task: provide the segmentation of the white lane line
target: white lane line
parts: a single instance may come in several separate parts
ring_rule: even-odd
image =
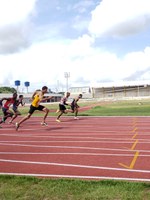
[[[73,142],[82,143],[102,143],[109,144],[107,143],[116,144],[133,144],[133,142],[137,140],[137,139],[132,139],[132,140],[128,142],[129,141],[123,141],[123,138],[122,141],[112,141],[114,140],[110,141],[103,140],[101,141],[102,140],[97,141],[82,140],[78,141],[80,140],[55,140],[49,141],[51,140],[42,141],[36,140],[38,141],[29,140],[31,141],[27,140],[23,140],[19,141],[21,140],[4,141],[0,141],[2,143],[7,144],[11,143],[10,144],[14,142],[19,143],[73,143],[71,142],[75,143]],[[149,144],[150,142],[144,141],[146,142],[140,142],[138,138],[138,145],[139,144]]]
[[[122,138],[115,138],[117,136],[114,136],[114,138],[99,137],[93,137],[81,136],[83,137],[76,136],[72,137],[74,136],[59,136],[53,135],[55,136],[49,135],[30,135],[32,134],[28,135],[30,134],[26,135],[13,135],[15,134],[11,135],[7,134],[7,136],[19,136],[21,139],[22,137],[29,138],[29,137],[32,138],[30,137],[35,138],[56,138],[54,139],[58,138],[61,139],[59,138],[64,139],[89,139],[98,140],[113,141],[119,141],[117,142],[127,141],[129,143],[134,141],[136,139],[132,139],[131,136],[131,134],[129,138],[126,137]],[[145,139],[139,138],[138,141],[142,143],[150,143],[150,139]],[[95,142],[97,142],[96,140]],[[4,134],[3,135],[4,137]],[[5,135],[6,137],[6,134]]]
[[[13,146],[26,147],[41,148],[54,148],[69,149],[78,149],[93,150],[100,150],[111,151],[115,151],[119,152],[117,151],[126,152],[135,152],[139,151],[141,153],[143,152],[150,153],[150,150],[138,150],[140,149],[133,150],[116,148],[117,149],[111,148],[101,148],[91,147],[73,146],[60,146],[56,145],[58,146],[54,145],[56,146],[44,145],[46,146],[42,145],[32,145],[22,144],[18,144],[14,143],[16,144],[0,143],[1,146]]]
[[[35,134],[37,135],[33,134],[1,134],[0,136],[7,136],[11,137],[10,136],[14,137],[17,136],[21,138],[25,137],[26,138],[30,138],[28,137],[35,138],[55,138],[70,139],[86,139],[101,140],[112,140],[123,141],[121,140],[127,141],[125,140],[129,141],[133,141],[134,139],[131,138],[131,134],[130,133],[129,137],[117,137],[116,139],[116,135],[112,135],[115,137],[102,137],[102,135],[100,135],[96,137],[91,137],[90,135],[90,137],[82,134],[82,136],[77,135],[79,134],[73,136],[69,136],[61,135],[60,136],[53,134],[55,135],[51,134],[47,135]],[[144,138],[146,139],[139,138],[138,140],[142,142],[142,141],[147,142],[149,143],[150,141],[150,139]],[[143,137],[143,134],[142,135]]]
[[[1,133],[0,135],[3,136],[22,136],[20,135],[27,136],[43,136],[41,135],[48,136],[52,136],[50,135],[57,136],[65,136],[70,135],[68,136],[74,135],[81,136],[79,135],[83,136],[83,132],[85,136],[88,135],[90,135],[92,132],[92,136],[99,135],[104,135],[108,136],[106,135],[121,136],[130,136],[132,131],[130,130],[126,131],[126,134],[124,130],[122,134],[122,131],[110,131],[102,130],[104,131],[100,130],[94,131],[95,130],[87,131],[89,130],[85,131],[80,129],[79,132],[71,130],[65,130],[62,132],[63,131],[56,130],[56,134],[54,130],[51,130],[54,132],[48,132],[50,133],[46,132],[41,134],[42,133],[36,133],[32,134],[30,133],[26,135],[26,132],[25,135],[21,132],[22,133],[10,133],[12,134],[6,133]],[[142,133],[142,136],[150,136],[150,133],[144,133],[146,132]],[[36,131],[35,129],[33,130],[37,132],[38,128]]]
[[[31,174],[27,173],[29,174],[23,173],[11,173],[1,172],[0,175],[6,175],[21,176],[26,176],[41,177],[47,177],[62,178],[73,178],[88,179],[98,179],[113,180],[122,180],[131,181],[135,181],[150,182],[150,179],[133,178],[131,178],[117,177],[113,177],[97,176],[83,176],[67,175],[63,175],[59,174],[61,175],[55,174]]]
[[[72,126],[73,129],[69,128],[69,126],[67,130],[65,126],[64,128],[63,126],[59,128],[60,127],[47,126],[47,128],[41,128],[37,127],[33,128],[23,128],[21,127],[18,131],[18,133],[23,133],[23,131],[31,131],[36,132],[38,129],[38,133],[40,131],[56,132],[56,134],[62,134],[66,133],[66,134],[71,132],[72,133],[79,133],[81,131],[88,134],[92,133],[94,134],[99,133],[114,134],[112,133],[119,135],[119,134],[123,135],[127,133],[127,134],[132,131],[131,126],[127,129],[127,127],[123,129],[119,127],[116,127],[116,129],[108,130],[107,131],[107,127],[102,127],[101,125],[101,129],[98,127],[97,126],[95,131],[93,128],[93,126],[95,126],[98,124],[93,124],[89,127],[88,127],[84,125],[80,126]],[[5,134],[5,131],[9,131],[14,132],[14,129],[10,128],[2,127],[1,132],[1,133]],[[140,130],[148,131],[148,133],[143,133],[145,136],[145,134],[150,135],[149,133],[150,127],[148,130],[145,126],[145,128],[141,128],[140,126]],[[126,126],[125,124],[124,126]]]
[[[119,156],[128,157],[132,157],[136,154],[113,154],[97,153],[73,153],[69,152],[71,153],[67,152],[64,153],[60,152],[52,152],[54,153],[48,152],[0,152],[0,155],[73,155],[88,156],[112,156],[116,157],[114,156],[118,157],[116,156],[121,157]],[[150,157],[150,153],[149,155],[146,154],[142,155],[140,153],[138,157]]]
[[[83,165],[69,164],[63,163],[59,163],[43,162],[28,161],[22,160],[14,160],[4,159],[0,159],[0,162],[15,163],[28,164],[43,165],[52,165],[57,166],[70,167],[81,168],[94,169],[105,170],[120,171],[132,172],[139,173],[148,173],[149,175],[150,171],[150,170],[141,170],[129,169],[119,168],[105,167],[97,166]]]

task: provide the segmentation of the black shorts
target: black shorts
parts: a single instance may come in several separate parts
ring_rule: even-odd
[[[72,104],[71,102],[71,108],[73,112],[78,108],[79,108],[78,104],[77,104],[73,102]]]
[[[40,105],[37,107],[35,107],[31,105],[30,108],[29,112],[27,113],[32,114],[33,114],[35,110],[43,111],[43,110],[45,107],[41,105]]]
[[[13,112],[9,110],[9,108],[2,107],[2,111],[4,115],[5,116],[9,115],[8,114],[12,117],[14,113]]]
[[[59,110],[61,111],[65,111],[66,109],[66,107],[64,105],[60,104],[59,105]]]
[[[14,112],[15,113],[19,112],[18,111],[18,107],[17,106],[13,106],[12,109]]]
[[[71,104],[71,108],[73,112],[75,109],[75,105],[73,104]]]
[[[6,112],[10,109],[3,107],[2,106],[2,111],[4,115],[5,115],[9,114]]]

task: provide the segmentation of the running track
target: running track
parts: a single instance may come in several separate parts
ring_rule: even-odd
[[[74,120],[73,117],[66,117],[64,116],[61,123],[56,122],[54,117],[48,117],[47,121],[49,125],[46,127],[40,126],[41,117],[32,117],[21,125],[20,129],[16,132],[14,125],[2,124],[3,128],[0,129],[0,174],[19,175],[61,178],[101,179],[129,180],[136,181],[146,181],[150,182],[150,117],[82,117],[78,120]]]

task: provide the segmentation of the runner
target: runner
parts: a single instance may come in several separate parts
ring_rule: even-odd
[[[59,109],[55,112],[58,113],[58,112],[61,113],[57,116],[56,120],[57,122],[61,122],[60,119],[60,118],[63,114],[67,114],[69,112],[73,112],[65,107],[67,106],[65,105],[70,105],[67,101],[70,95],[70,92],[67,92],[66,94],[61,100],[59,104]]]
[[[0,100],[1,103],[0,103],[2,107],[3,116],[1,122],[0,120],[0,125],[1,123],[5,123],[5,122],[8,117],[12,117],[14,115],[13,111],[10,110],[10,106],[16,101],[17,97],[17,93],[15,93],[17,92],[13,93],[13,97],[9,98],[7,98],[5,97]],[[5,99],[5,102],[2,106],[2,103]]]
[[[78,100],[82,98],[82,94],[79,94],[78,97],[74,98],[71,104],[71,108],[73,113],[75,113],[75,115],[74,119],[80,119],[76,116],[78,116],[78,112],[79,106],[77,102],[80,101]]]
[[[23,107],[25,104],[23,101],[23,97],[24,99],[23,95],[19,95],[19,98],[17,99],[16,100],[13,104],[12,110],[14,111],[14,114],[12,118],[9,122],[9,124],[11,124],[15,118],[19,115],[21,115],[21,114],[18,109],[18,106],[21,104]]]
[[[54,97],[50,96],[51,97],[44,97],[44,94],[47,93],[48,88],[47,86],[43,86],[42,89],[43,90],[36,90],[32,96],[32,102],[30,106],[30,108],[28,114],[18,122],[16,122],[16,132],[20,126],[23,122],[27,120],[31,117],[35,110],[37,110],[45,112],[45,114],[43,118],[43,120],[41,124],[42,125],[47,126],[47,123],[45,121],[49,112],[49,109],[42,105],[39,104],[42,102],[48,100]]]

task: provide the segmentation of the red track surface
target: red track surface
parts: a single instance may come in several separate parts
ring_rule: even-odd
[[[82,117],[78,120],[74,120],[73,117],[62,117],[62,122],[60,123],[55,122],[55,117],[48,117],[47,121],[49,124],[46,128],[40,125],[41,117],[33,117],[22,124],[19,130],[15,131],[14,125],[2,124],[3,128],[0,131],[0,174],[26,175],[29,176],[52,177],[83,178],[81,179],[113,179],[145,181],[150,181],[150,117]]]

